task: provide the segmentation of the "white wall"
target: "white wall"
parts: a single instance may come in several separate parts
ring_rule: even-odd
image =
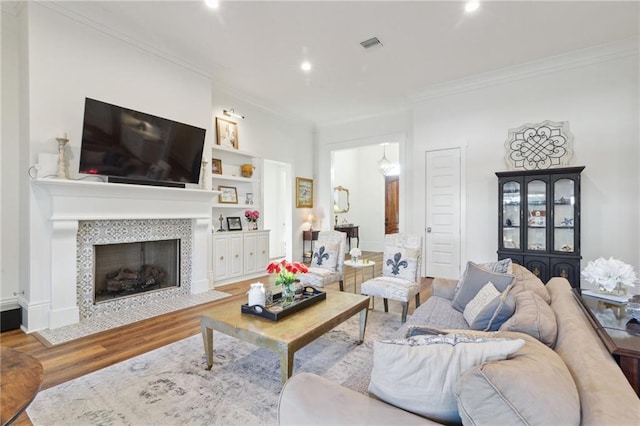
[[[415,184],[413,195],[419,206],[424,206],[424,159],[426,150],[458,145],[460,141],[466,141],[466,253],[469,260],[495,258],[497,247],[497,179],[494,172],[507,170],[503,158],[508,129],[545,120],[568,121],[575,137],[573,165],[587,166],[582,175],[582,217],[581,244],[583,263],[601,256],[614,256],[640,269],[639,228],[639,181],[638,177],[639,139],[639,89],[638,56],[637,51],[604,62],[590,61],[583,66],[535,75],[505,83],[425,100],[417,104],[414,111],[414,145],[410,157],[415,161],[412,179]],[[424,208],[420,207],[411,212],[413,221],[424,225]]]
[[[382,149],[378,144],[387,143],[397,143],[397,152],[389,151],[388,158],[393,161],[398,159],[402,165],[400,179],[400,232],[412,232],[413,224],[408,222],[406,212],[411,208],[412,202],[408,195],[412,193],[413,184],[409,177],[410,163],[405,156],[411,145],[411,115],[409,111],[397,111],[384,116],[378,116],[354,121],[331,125],[324,125],[316,130],[316,147],[315,156],[316,160],[317,182],[316,194],[323,209],[317,213],[322,229],[332,229],[334,224],[334,216],[332,211],[333,191],[333,184],[343,184],[336,180],[332,183],[332,164],[331,153],[342,150],[368,146],[378,147],[378,155],[370,154],[377,157],[376,164],[382,155]],[[379,239],[369,236],[365,237],[361,230],[360,234],[372,244],[367,243],[367,250],[381,250],[380,242],[384,234],[384,228],[381,229]],[[380,180],[384,192],[384,181],[380,175]],[[372,225],[372,230],[379,229],[379,226]],[[390,158],[397,154],[397,158]],[[362,161],[361,157],[356,161]]]
[[[27,122],[28,132],[20,140],[29,146],[29,164],[36,164],[39,153],[56,153],[55,137],[67,133],[70,140],[68,147],[70,176],[77,177],[79,153],[85,97],[90,97],[207,129],[207,145],[211,145],[212,138],[211,111],[211,83],[208,77],[147,52],[113,36],[96,30],[76,20],[68,18],[44,4],[30,2],[22,13],[28,14],[28,90],[20,94],[28,107],[27,114],[20,119]],[[28,306],[26,324],[29,329],[46,328],[48,323],[46,315],[50,301],[50,242],[42,239],[49,229],[47,200],[44,194],[31,189],[28,212],[21,212],[29,217],[30,237],[28,242],[29,282],[22,305]],[[21,182],[27,181],[27,170],[20,170],[17,176]]]
[[[17,294],[20,290],[19,256],[20,246],[19,234],[21,219],[19,206],[20,202],[20,192],[16,183],[16,176],[25,173],[19,169],[20,157],[18,104],[19,98],[19,44],[18,17],[3,8],[1,28],[1,51],[2,55],[1,70],[1,120],[0,195],[2,202],[0,208],[0,265],[0,310],[18,308]]]
[[[360,248],[367,251],[383,251],[385,228],[385,179],[378,169],[378,162],[382,157],[384,148],[380,145],[376,144],[334,151],[332,164],[333,170],[333,187],[340,185],[350,190],[350,212],[338,214],[338,223],[352,223],[359,226]],[[390,162],[399,163],[399,143],[390,143],[386,148],[386,155]],[[400,187],[405,182],[400,181]],[[352,247],[356,244],[354,239]],[[331,221],[332,226],[335,221]]]

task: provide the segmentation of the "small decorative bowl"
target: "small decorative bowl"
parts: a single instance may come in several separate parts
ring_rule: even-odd
[[[627,304],[625,309],[628,314],[635,319],[635,320],[640,322],[640,303],[632,302],[627,303]]]

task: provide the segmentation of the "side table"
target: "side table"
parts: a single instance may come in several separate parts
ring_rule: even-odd
[[[374,269],[376,263],[373,261],[364,261],[360,260],[356,262],[352,260],[345,260],[344,265],[354,268],[354,293],[356,293],[357,287],[357,269],[360,269],[361,273],[361,285],[365,280],[364,270],[371,266],[371,278],[374,278],[375,274],[375,267]]]
[[[626,324],[633,318],[625,312],[625,304],[613,301],[608,301],[583,294],[577,289],[573,289],[575,296],[597,334],[618,363],[622,371],[637,394],[640,396],[640,336],[630,333]]]
[[[4,426],[14,421],[27,407],[35,397],[41,386],[43,379],[44,372],[42,364],[34,357],[25,353],[9,347],[0,347],[0,424]]]

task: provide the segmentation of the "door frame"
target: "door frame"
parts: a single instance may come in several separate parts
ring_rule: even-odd
[[[280,196],[278,204],[282,209],[285,223],[282,237],[285,245],[285,257],[289,259],[293,259],[293,241],[292,236],[293,220],[292,216],[293,206],[292,195],[293,191],[292,186],[287,184],[292,182],[292,168],[291,164],[272,160],[264,159],[263,164],[264,171],[262,181],[263,189],[262,193],[266,192],[265,176],[269,170],[282,170],[285,176],[280,180],[281,187],[277,192]],[[269,203],[263,201],[264,217],[279,217],[276,213],[267,211]],[[265,228],[271,228],[270,237],[270,246],[278,236],[275,230],[275,226],[269,226],[265,222]],[[274,259],[274,253],[270,251],[270,256]]]
[[[466,153],[467,143],[460,143],[454,144],[438,146],[436,145],[424,151],[423,159],[425,168],[424,175],[424,219],[424,226],[423,233],[425,242],[424,247],[423,268],[424,276],[428,276],[427,265],[427,245],[426,243],[428,222],[427,213],[427,206],[428,198],[426,193],[427,189],[427,184],[426,180],[427,176],[427,166],[426,159],[429,152],[441,151],[454,149],[458,149],[460,153],[460,163],[459,178],[460,186],[459,203],[460,207],[459,218],[460,240],[458,274],[458,279],[462,274],[467,264],[466,255],[466,198]]]

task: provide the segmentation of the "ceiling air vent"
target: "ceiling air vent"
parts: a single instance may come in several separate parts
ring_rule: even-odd
[[[373,37],[369,39],[361,42],[360,44],[366,49],[368,49],[377,46],[382,46],[382,44],[380,40],[376,37]]]

